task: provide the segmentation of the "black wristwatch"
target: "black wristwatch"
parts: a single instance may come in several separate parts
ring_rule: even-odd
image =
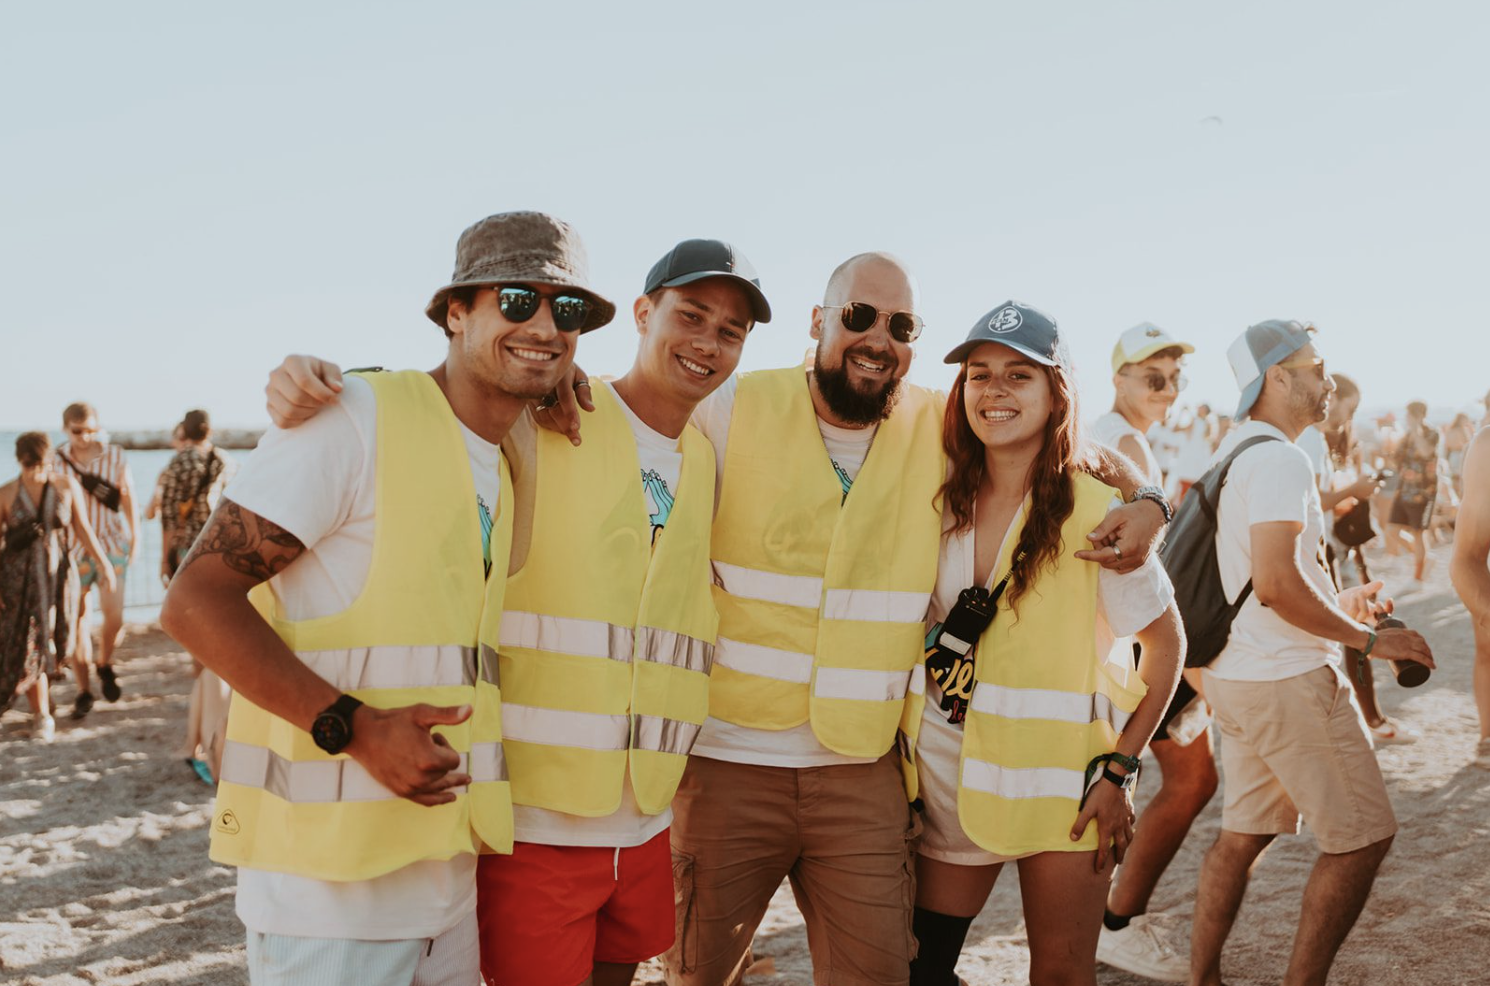
[[[1130,773],[1123,775],[1118,774],[1109,767],[1104,765],[1101,776],[1105,780],[1110,782],[1125,790],[1131,790],[1136,784],[1136,773]]]
[[[1144,486],[1134,490],[1127,502],[1131,504],[1141,500],[1149,500],[1157,504],[1163,513],[1165,525],[1169,524],[1173,518],[1173,510],[1164,494],[1162,489],[1156,486]]]
[[[352,720],[354,711],[364,703],[349,695],[343,694],[335,702],[320,713],[315,720],[310,731],[315,744],[330,755],[340,754],[353,738]]]

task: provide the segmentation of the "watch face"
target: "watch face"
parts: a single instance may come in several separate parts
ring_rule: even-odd
[[[313,724],[311,734],[317,746],[329,753],[339,753],[349,740],[350,731],[346,722],[339,716],[329,711],[320,715]]]

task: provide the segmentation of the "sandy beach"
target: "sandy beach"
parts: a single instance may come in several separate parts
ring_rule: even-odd
[[[206,858],[211,792],[177,756],[191,680],[189,658],[155,627],[134,625],[118,653],[125,696],[76,724],[65,717],[74,691],[69,683],[57,688],[60,711],[56,741],[50,747],[29,741],[29,716],[13,707],[0,723],[0,982],[38,986],[73,984],[245,984],[243,930],[233,912],[234,875]],[[1490,984],[1490,770],[1471,763],[1478,730],[1470,694],[1471,635],[1468,620],[1447,581],[1448,548],[1437,548],[1437,566],[1421,589],[1405,589],[1409,570],[1403,560],[1378,560],[1373,567],[1397,594],[1399,614],[1428,637],[1440,666],[1426,686],[1412,691],[1397,688],[1385,667],[1376,668],[1383,709],[1424,734],[1416,744],[1383,747],[1378,753],[1402,828],[1365,911],[1335,967],[1332,984]],[[1280,841],[1261,862],[1226,954],[1227,981],[1235,986],[1276,983],[1284,970],[1314,847],[1308,833]],[[1028,961],[1015,872],[1010,867],[971,934],[958,972],[973,986],[1025,983]],[[811,971],[803,929],[788,887],[782,886],[755,942],[756,966],[748,980],[761,986],[811,986]],[[1219,827],[1220,798],[1202,817],[1154,900],[1187,928],[1200,859]],[[1099,983],[1133,986],[1146,981],[1101,967]],[[662,983],[659,966],[649,962],[636,981]],[[1140,792],[1139,805],[1156,785],[1157,773]]]

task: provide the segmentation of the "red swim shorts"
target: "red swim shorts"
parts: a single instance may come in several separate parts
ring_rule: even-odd
[[[675,935],[674,898],[669,833],[666,829],[641,846],[626,848],[552,846],[518,842],[511,855],[483,855],[478,863],[477,898],[482,974],[487,986],[576,986],[590,976],[594,962],[637,963],[660,955],[672,945]]]

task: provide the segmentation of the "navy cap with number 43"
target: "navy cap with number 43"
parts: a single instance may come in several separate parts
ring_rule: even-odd
[[[1005,345],[1041,364],[1049,366],[1064,365],[1067,361],[1055,320],[1040,310],[1021,302],[1010,300],[996,307],[977,321],[963,342],[946,355],[944,362],[950,364],[961,364],[978,346],[991,342]]]

